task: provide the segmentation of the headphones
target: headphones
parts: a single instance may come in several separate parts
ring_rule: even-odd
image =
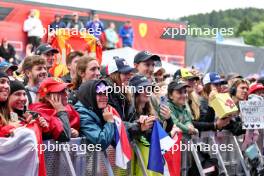
[[[229,92],[231,96],[236,96],[237,90],[237,83],[236,85],[237,81],[235,81],[230,88]]]
[[[237,90],[238,85],[241,83],[246,82],[248,84],[246,80],[242,79],[238,79],[234,81],[231,86],[229,90],[230,95],[232,96],[236,96]]]

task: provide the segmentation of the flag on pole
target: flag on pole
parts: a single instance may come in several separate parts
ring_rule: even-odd
[[[164,173],[164,168],[165,162],[163,158],[163,154],[170,150],[175,143],[175,141],[168,136],[168,135],[165,131],[160,124],[158,120],[157,119],[154,123],[154,125],[152,131],[150,148],[149,152],[148,169],[162,174]]]
[[[132,156],[132,150],[127,136],[126,131],[124,124],[121,119],[119,114],[118,113],[114,108],[109,106],[108,109],[110,113],[111,111],[115,120],[115,133],[116,151],[116,157],[115,164],[119,167],[123,169],[127,169],[127,163],[131,160]]]
[[[179,146],[180,146],[180,142],[182,139],[182,133],[176,133],[178,134],[174,135],[173,140],[176,141],[172,150],[169,151],[164,154],[164,157],[167,164],[168,170],[169,173],[166,175],[175,176],[180,176],[181,170],[181,152]]]

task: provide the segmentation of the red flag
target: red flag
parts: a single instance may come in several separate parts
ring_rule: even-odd
[[[180,146],[180,142],[182,138],[182,133],[178,133],[172,138],[177,142],[173,145],[175,146],[169,151],[164,154],[164,157],[167,163],[167,164],[169,170],[170,176],[180,176],[181,170],[181,155]]]

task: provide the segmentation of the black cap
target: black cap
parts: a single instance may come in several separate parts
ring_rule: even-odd
[[[135,75],[135,76],[131,78],[129,82],[129,86],[131,86],[135,87],[136,91],[137,91],[143,87],[153,86],[145,76],[141,75]]]
[[[2,71],[0,71],[0,78],[4,78],[2,77],[7,78],[9,79],[8,75],[4,72]]]
[[[12,80],[14,81],[10,81],[10,95],[15,92],[21,90],[26,90],[25,87],[22,82],[21,82],[17,80]]]
[[[189,87],[189,86],[186,82],[179,80],[178,81],[176,80],[172,81],[168,86],[168,92],[172,92],[174,90],[179,90],[185,87]]]
[[[4,61],[0,63],[0,71],[6,72],[7,70],[11,69],[12,71],[16,71],[18,68],[18,66],[14,65],[11,64],[5,61]]]
[[[54,48],[50,45],[46,43],[44,43],[40,45],[36,48],[35,53],[37,55],[45,54],[46,53],[51,52],[55,54],[60,52],[58,50]]]
[[[154,55],[147,51],[142,51],[138,53],[134,58],[134,63],[138,63],[146,61],[150,59],[154,61],[158,61],[160,62],[161,60],[159,56],[158,55]]]
[[[243,76],[239,75],[241,74],[235,73],[230,73],[227,75],[227,79],[226,80],[228,81],[236,78],[240,78],[243,79]]]

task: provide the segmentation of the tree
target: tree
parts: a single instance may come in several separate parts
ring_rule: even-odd
[[[259,23],[253,26],[251,31],[245,31],[241,33],[241,36],[243,36],[246,44],[248,44],[256,46],[264,46],[264,22],[260,23]]]
[[[240,23],[238,29],[236,33],[236,36],[239,36],[241,32],[242,33],[244,31],[250,31],[252,28],[252,24],[248,17],[246,17],[248,16],[244,17],[242,21]]]

